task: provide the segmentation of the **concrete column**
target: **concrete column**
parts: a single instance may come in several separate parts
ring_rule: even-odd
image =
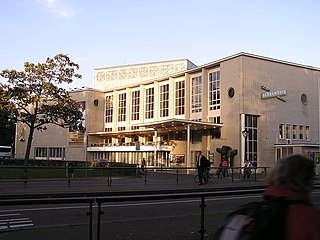
[[[187,159],[186,158],[187,167],[191,167],[190,149],[190,126],[188,123],[187,128],[187,150],[186,157]],[[189,174],[190,170],[188,168],[187,170],[187,174]]]
[[[154,134],[154,161],[153,166],[156,167],[156,161],[157,147],[157,131],[155,131]]]

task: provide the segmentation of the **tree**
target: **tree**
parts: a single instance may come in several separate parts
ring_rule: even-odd
[[[35,64],[27,62],[24,65],[24,71],[8,70],[2,70],[0,76],[8,80],[6,84],[0,83],[1,94],[0,109],[5,109],[10,111],[17,110],[15,112],[17,121],[26,124],[29,128],[29,133],[25,155],[25,166],[29,160],[34,131],[45,131],[48,124],[54,124],[66,128],[79,124],[82,118],[82,114],[79,103],[73,100],[67,91],[59,86],[59,84],[72,82],[74,77],[79,79],[82,77],[75,71],[79,69],[79,65],[71,61],[67,55],[59,54],[51,58],[47,58],[46,62]]]
[[[15,134],[16,114],[16,110],[8,100],[3,97],[0,98],[0,137],[1,135],[0,141],[0,145],[11,146],[13,146],[14,138]],[[3,91],[0,85],[0,96],[4,95],[3,94]]]

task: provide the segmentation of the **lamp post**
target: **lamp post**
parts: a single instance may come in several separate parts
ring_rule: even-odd
[[[187,157],[186,161],[187,165],[187,174],[191,173],[190,172],[189,167],[191,167],[190,151],[190,124],[188,124],[187,127],[187,154],[186,158]]]
[[[154,134],[154,161],[153,166],[156,167],[157,163],[157,155],[156,157],[157,151],[157,131],[155,131]],[[156,171],[156,169],[153,170]]]
[[[249,131],[246,129],[242,131],[242,135],[245,139],[248,135]]]
[[[240,134],[241,138],[241,153],[240,157],[241,157],[240,161],[241,161],[240,165],[241,167],[244,163],[245,155],[245,150],[246,142],[248,134],[248,131],[246,127],[245,126],[245,114],[241,114],[241,136]]]

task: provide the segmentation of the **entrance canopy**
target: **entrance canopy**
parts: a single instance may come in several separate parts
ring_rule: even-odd
[[[192,130],[199,130],[210,129],[221,128],[223,124],[208,123],[210,122],[195,121],[180,119],[170,119],[166,120],[163,120],[154,122],[139,124],[135,126],[150,128],[154,129],[156,131],[160,132],[165,131],[163,132],[172,131],[178,131],[187,130],[188,125],[189,126],[191,131]]]
[[[120,131],[106,132],[98,132],[90,133],[89,131],[88,135],[103,136],[116,136],[120,134],[123,135],[128,135],[148,133],[150,134],[154,132],[154,131],[161,132],[174,132],[186,130],[189,128],[191,130],[199,130],[212,129],[221,128],[223,124],[218,124],[206,122],[186,120],[182,119],[166,119],[168,120],[163,120],[154,122],[137,124],[136,124],[131,127],[136,127],[139,129],[129,130]]]

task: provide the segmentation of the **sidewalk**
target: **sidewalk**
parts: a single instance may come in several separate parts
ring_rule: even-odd
[[[69,183],[67,178],[63,179],[46,179],[28,180],[25,187],[24,180],[0,181],[0,197],[6,195],[54,194],[71,193],[97,193],[116,192],[139,191],[180,190],[190,190],[201,189],[206,190],[210,189],[247,186],[266,186],[266,180],[264,175],[257,175],[257,181],[240,179],[235,177],[233,181],[231,177],[227,178],[214,178],[214,180],[205,185],[200,186],[194,182],[194,174],[179,174],[177,180],[177,174],[168,172],[148,172],[147,176],[141,175],[137,177],[132,177],[112,178],[111,185],[107,178],[86,178],[73,179],[72,177]]]

